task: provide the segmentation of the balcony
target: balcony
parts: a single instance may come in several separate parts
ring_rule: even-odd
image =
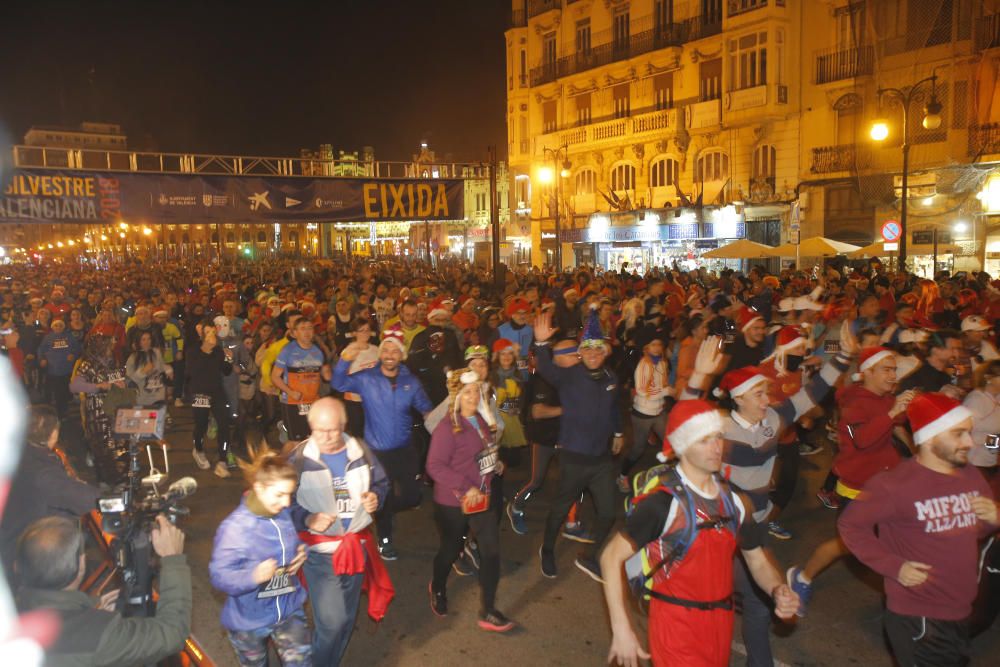
[[[561,0],[529,0],[527,10],[529,19],[550,10],[561,8]]]
[[[984,50],[1000,47],[1000,14],[994,14],[980,18],[976,21],[975,40],[975,45],[977,50]]]
[[[553,62],[544,63],[530,70],[531,86],[537,86],[552,82],[557,79],[666,48],[679,46],[687,42],[721,33],[721,23],[704,23],[699,16],[684,22],[658,26],[630,35],[627,40],[611,40],[600,43],[586,52],[580,51],[560,58]],[[603,32],[607,34],[594,35],[595,41],[612,36],[609,30]]]
[[[846,49],[829,49],[819,52],[816,57],[816,83],[821,84],[851,78],[862,75],[872,75],[874,59],[874,48],[870,45]]]
[[[1000,121],[979,126],[969,126],[968,152],[970,156],[988,155],[1000,153]]]
[[[859,151],[856,144],[844,144],[840,145],[820,147],[812,149],[813,157],[811,169],[812,173],[822,174],[835,172],[852,171],[858,168],[865,168],[870,163],[870,151]]]
[[[547,133],[540,138],[539,145],[547,146],[588,144],[611,140],[620,143],[623,138],[652,133],[661,134],[678,126],[678,109],[673,109],[640,111],[627,117],[599,119],[588,125]]]
[[[527,26],[527,16],[524,9],[513,9],[511,15],[510,24],[509,28],[522,28]]]
[[[685,118],[688,129],[698,129],[717,126],[721,123],[721,99],[714,99],[691,104],[685,108]]]

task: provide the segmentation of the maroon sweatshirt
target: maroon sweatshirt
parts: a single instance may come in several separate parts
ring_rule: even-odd
[[[853,489],[860,490],[868,479],[879,472],[893,468],[901,458],[892,441],[893,426],[905,423],[905,411],[894,419],[888,415],[895,402],[895,395],[889,394],[880,397],[859,383],[846,386],[837,392],[836,399],[841,411],[838,427],[839,449],[833,467],[843,484]]]
[[[915,459],[908,459],[889,471],[873,476],[856,500],[845,509],[838,522],[840,536],[856,557],[884,577],[888,608],[897,614],[953,621],[968,618],[977,590],[978,562],[978,539],[996,531],[997,527],[978,520],[970,504],[971,499],[978,495],[993,497],[983,477],[974,466],[968,465],[949,475],[936,472],[922,465]],[[930,565],[929,578],[919,586],[905,587],[896,580],[904,561],[914,561]]]
[[[425,469],[435,483],[433,493],[435,503],[458,508],[461,504],[460,498],[472,487],[480,488],[488,494],[497,461],[497,448],[492,435],[485,425],[485,420],[477,414],[478,429],[467,419],[459,417],[462,428],[459,433],[454,432],[450,414],[441,420],[433,432]]]

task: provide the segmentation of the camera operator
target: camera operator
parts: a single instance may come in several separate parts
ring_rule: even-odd
[[[62,515],[79,517],[96,507],[97,489],[71,476],[56,450],[59,437],[60,424],[56,411],[48,406],[36,405],[31,407],[27,425],[26,440],[28,445],[24,449],[10,489],[7,508],[0,523],[0,553],[5,570],[10,574],[14,559],[17,538],[31,522],[48,515]]]
[[[21,585],[17,602],[23,611],[44,609],[55,613],[60,619],[60,633],[48,651],[47,664],[119,666],[154,663],[181,650],[190,631],[192,602],[190,571],[183,553],[184,534],[161,515],[151,533],[152,547],[161,558],[159,597],[156,617],[124,617],[110,610],[115,595],[104,595],[99,609],[91,597],[78,589],[85,576],[84,538],[78,522],[65,517],[46,517],[30,525],[18,540],[15,570]]]

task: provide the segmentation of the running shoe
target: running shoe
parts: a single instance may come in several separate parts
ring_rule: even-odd
[[[192,454],[194,461],[198,467],[203,470],[207,470],[211,467],[209,462],[207,458],[203,452],[196,449],[192,449]]]
[[[437,592],[433,590],[433,582],[429,582],[428,588],[430,599],[430,604],[432,611],[436,616],[441,617],[447,616],[447,599],[446,595],[443,591]]]
[[[600,565],[596,559],[585,558],[581,556],[576,558],[574,562],[575,566],[597,582],[603,584],[604,582]]]
[[[769,534],[777,539],[784,540],[789,540],[792,538],[792,534],[783,527],[777,521],[772,521],[767,524]]]
[[[817,444],[804,441],[798,444],[800,456],[811,456],[819,453],[823,451],[823,447]]]
[[[840,504],[838,494],[833,491],[828,491],[824,489],[820,489],[816,494],[823,506],[829,509],[836,510],[840,508]]]
[[[622,475],[620,474],[617,479],[617,483],[618,489],[621,493],[625,494],[629,494],[631,490],[629,479],[626,475]]]
[[[466,541],[464,548],[464,553],[470,564],[477,570],[480,568],[480,554],[477,543],[473,540],[470,539]]]
[[[476,572],[463,550],[452,564],[453,569],[458,576],[472,576]]]
[[[378,548],[382,560],[387,561],[394,561],[398,559],[398,553],[394,547],[390,538],[382,538],[379,543]]]
[[[589,531],[585,530],[580,522],[576,522],[570,523],[565,523],[561,534],[565,538],[577,542],[585,544],[593,544],[595,540]]]
[[[511,524],[512,530],[519,535],[525,535],[527,532],[525,513],[515,509],[512,502],[507,505],[507,514]]]
[[[231,471],[234,471],[238,469],[238,462],[235,454],[231,452],[227,452],[226,461],[227,468]]]
[[[504,633],[509,631],[515,627],[515,623],[506,618],[502,613],[495,609],[491,609],[481,613],[479,617],[478,624],[481,629],[492,632]]]
[[[804,617],[807,606],[811,598],[812,592],[812,584],[805,582],[802,578],[802,569],[794,566],[787,570],[786,577],[789,586],[799,597],[800,601],[800,605],[795,615],[799,617]]]
[[[219,460],[214,469],[214,474],[218,477],[225,479],[231,476],[230,470],[225,461]]]
[[[552,579],[556,578],[557,574],[557,568],[554,553],[553,551],[545,551],[544,546],[539,548],[539,553],[541,561],[541,570],[544,577]]]

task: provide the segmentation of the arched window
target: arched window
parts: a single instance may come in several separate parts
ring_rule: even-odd
[[[257,236],[257,243],[262,244],[267,244],[267,237],[266,232],[262,231],[258,231]]]
[[[242,238],[241,236],[242,243],[250,243],[251,241],[251,235],[249,231],[245,230],[242,233]]]
[[[614,167],[611,172],[611,189],[616,191],[631,190],[635,188],[635,167],[627,163],[623,163]]]
[[[585,195],[594,194],[596,190],[596,174],[595,170],[588,168],[579,170],[575,177],[575,194],[580,195]]]
[[[190,244],[190,238],[189,233],[185,232],[184,232],[182,236],[182,243],[186,245]]]
[[[235,245],[236,239],[235,233],[230,231],[226,235],[226,245],[231,247]]]
[[[671,158],[661,158],[650,164],[650,187],[657,187],[672,186],[677,184],[679,175],[679,165],[678,161]]]
[[[219,236],[218,232],[212,232],[211,237],[211,242],[216,245],[219,241]]]
[[[701,154],[696,161],[695,172],[695,182],[720,181],[724,181],[728,179],[730,175],[729,166],[729,158],[727,154],[720,150],[710,150]]]
[[[297,231],[291,231],[289,234],[289,245],[294,248],[297,248],[299,244],[299,235]]]

